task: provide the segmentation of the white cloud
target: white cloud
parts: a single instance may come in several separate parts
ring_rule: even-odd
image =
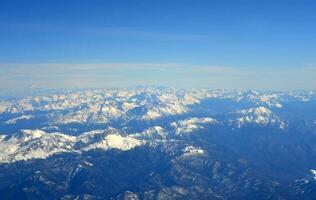
[[[47,89],[101,87],[123,87],[152,84],[176,87],[183,87],[192,88],[196,87],[238,89],[315,89],[316,83],[316,68],[312,66],[306,66],[298,68],[256,68],[217,66],[203,66],[185,65],[174,63],[46,63],[26,64],[12,63],[10,64],[0,64],[0,92],[18,93],[20,91],[25,91],[37,88]]]
[[[205,80],[216,87],[222,88],[243,89],[315,89],[316,83],[316,68],[310,67],[286,68],[254,68],[236,67],[210,66],[206,67],[196,68],[196,72],[197,76],[200,76],[201,80]]]

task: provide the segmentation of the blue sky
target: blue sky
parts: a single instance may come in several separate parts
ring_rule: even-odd
[[[169,86],[222,88],[237,89],[315,89],[316,65],[316,2],[303,0],[273,0],[252,1],[230,0],[207,1],[199,0],[136,0],[90,1],[68,0],[61,1],[51,0],[28,1],[0,0],[0,7],[0,79],[0,93],[12,93],[40,88],[120,87],[152,84]]]

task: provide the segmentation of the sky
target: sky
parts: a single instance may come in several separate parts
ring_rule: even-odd
[[[42,89],[66,89],[127,87],[153,85],[186,88],[271,89],[316,89],[316,1],[310,0],[257,0],[204,0],[98,0],[81,1],[77,0],[0,0],[0,95],[14,95]]]

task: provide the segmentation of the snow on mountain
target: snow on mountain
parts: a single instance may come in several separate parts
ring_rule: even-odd
[[[183,100],[184,105],[187,105],[196,104],[200,103],[201,97],[200,97],[197,95],[188,94],[184,94],[183,98],[182,102]]]
[[[76,146],[85,151],[87,151],[93,149],[103,149],[105,150],[114,148],[116,149],[125,150],[129,150],[144,143],[143,141],[129,136],[122,136],[122,133],[116,129],[110,128],[106,130],[97,130],[84,133],[78,136],[76,140]]]
[[[295,100],[304,102],[308,102],[312,100],[316,100],[316,92],[314,91],[293,91],[288,94],[288,97],[294,98]]]
[[[126,151],[145,144],[148,142],[153,143],[166,140],[168,136],[168,131],[160,126],[153,126],[140,133],[127,134],[116,129],[112,128],[89,131],[79,135],[80,136],[72,136],[56,132],[52,133],[47,133],[41,130],[22,130],[18,133],[9,136],[3,135],[0,136],[0,148],[3,149],[0,153],[0,163],[12,162],[33,159],[44,159],[50,156],[61,153],[79,153],[84,151],[88,151],[96,149],[108,150],[111,149],[117,149],[122,151]],[[192,118],[176,122],[178,134],[187,133],[203,127],[202,125],[205,124],[215,123],[216,120],[209,118]],[[200,153],[203,151],[191,149],[185,153]]]
[[[13,114],[20,113],[25,115],[24,117],[7,122],[12,124],[18,120],[26,119],[31,116],[25,112],[45,112],[50,125],[66,124],[73,123],[101,123],[106,124],[114,120],[120,119],[124,119],[128,121],[133,119],[140,120],[155,120],[162,117],[167,116],[183,114],[190,111],[189,105],[198,104],[202,100],[207,98],[224,97],[230,98],[232,94],[219,90],[212,91],[208,90],[195,90],[189,91],[169,89],[147,88],[129,90],[125,89],[99,90],[91,90],[76,92],[70,92],[62,94],[55,94],[42,96],[28,97],[10,101],[0,101],[0,113],[9,113]]]
[[[7,135],[0,134],[0,142],[2,142],[7,136]]]
[[[0,113],[4,113],[8,111],[8,110],[12,105],[13,104],[8,101],[0,101]]]
[[[155,126],[147,129],[140,133],[131,134],[130,136],[131,136],[138,139],[145,140],[163,140],[167,139],[168,135],[168,134],[167,130],[166,130],[160,126]]]
[[[297,186],[300,186],[296,189],[300,192],[304,192],[304,190],[302,190],[302,188],[309,187],[309,185],[315,185],[316,179],[316,171],[315,169],[311,169],[307,175],[303,178],[302,179],[298,179],[294,181]]]
[[[6,121],[6,122],[3,123],[8,124],[16,124],[18,120],[19,121],[24,120],[29,120],[35,117],[32,115],[22,115],[22,116],[14,118],[11,119]]]
[[[268,109],[264,107],[260,106],[262,107],[251,108],[235,112],[236,118],[237,119],[233,119],[229,120],[230,125],[231,124],[236,124],[238,128],[242,127],[244,125],[249,123],[263,125],[279,125],[280,128],[285,128],[285,124],[286,123],[281,120]]]
[[[15,100],[11,102],[5,101],[0,102],[0,113],[19,113],[43,111],[48,112],[47,116],[51,125],[57,124],[80,123],[87,123],[91,122],[96,123],[107,123],[112,120],[120,118],[131,119],[150,120],[154,120],[163,116],[182,114],[188,112],[188,105],[194,104],[199,102],[199,97],[190,95],[188,94],[180,95],[173,90],[169,90],[167,89],[163,91],[153,88],[143,89],[127,90],[123,89],[111,90],[95,90],[61,94],[59,95],[51,95],[32,97],[27,97],[19,100]],[[134,115],[134,112],[128,112],[137,109],[141,109],[145,111],[142,116]]]
[[[187,146],[182,150],[183,154],[182,156],[195,156],[202,155],[206,152],[200,148],[196,147],[189,145],[191,146]]]
[[[143,106],[147,112],[140,118],[143,120],[153,120],[159,118],[163,116],[176,115],[180,114],[185,113],[189,110],[178,97],[175,93],[169,92],[166,93],[153,95],[153,94],[147,96],[146,100],[145,100],[140,103],[142,108]]]
[[[22,135],[19,138],[26,142],[27,141],[33,139],[38,138],[44,135],[45,134],[47,134],[43,131],[39,130],[21,130]]]
[[[104,139],[107,134],[115,130],[113,129],[103,130],[99,129],[101,130],[95,130],[87,132],[86,132],[82,134],[77,137],[77,142],[80,147],[89,145],[95,142],[95,141],[99,141]]]
[[[192,118],[186,119],[184,120],[180,120],[176,122],[172,122],[171,125],[175,130],[175,133],[178,135],[182,134],[191,133],[196,130],[202,128],[204,124],[213,124],[218,122],[214,119],[206,117],[207,118],[198,118],[194,117]]]
[[[40,111],[47,119],[47,125],[65,125],[73,123],[86,124],[110,124],[117,121],[126,122],[135,120],[146,121],[153,121],[165,117],[185,114],[191,112],[191,106],[195,104],[199,104],[204,100],[209,99],[229,99],[234,100],[241,105],[248,107],[265,107],[271,109],[281,109],[285,100],[290,99],[316,99],[314,92],[259,92],[253,91],[243,92],[223,90],[208,90],[204,89],[192,90],[179,90],[164,88],[137,88],[135,89],[117,89],[95,90],[90,90],[75,92],[68,92],[57,94],[29,97],[19,99],[5,100],[0,100],[0,113],[13,114],[20,114],[20,117],[10,119],[2,123],[13,124],[17,123],[21,120],[29,120]]]
[[[118,134],[112,134],[108,135],[102,140],[92,144],[82,149],[85,151],[88,151],[94,149],[102,149],[106,150],[111,149],[118,149],[124,151],[129,150],[137,146],[139,146],[143,144],[144,142],[142,141],[128,136],[124,137]]]
[[[281,105],[280,100],[278,94],[266,94],[260,93],[256,91],[247,91],[249,92],[241,93],[237,96],[237,102],[248,103],[249,103],[255,106],[266,106],[271,107],[282,108],[282,103]]]
[[[310,170],[310,171],[313,176],[314,180],[316,180],[316,170]]]
[[[268,109],[264,107],[260,106],[262,107],[255,108],[251,108],[247,110],[244,110],[240,111],[240,113],[245,114],[250,114],[248,113],[255,114],[257,116],[263,115],[266,116],[271,116],[272,114],[272,112]]]
[[[0,147],[2,150],[0,153],[0,162],[10,162],[33,159],[42,159],[58,153],[72,152],[77,153],[83,151],[87,151],[95,149],[102,149],[106,150],[115,148],[123,151],[128,150],[141,145],[145,142],[128,136],[122,136],[117,132],[116,134],[113,128],[108,130],[98,130],[85,133],[79,136],[71,136],[60,133],[49,133],[39,130],[23,130],[19,133],[12,136],[7,136],[1,135]]]
[[[20,144],[19,147],[14,153],[12,157],[16,160],[26,160],[36,158],[42,158],[40,159],[46,158],[57,153],[70,152],[74,152],[76,151],[72,148],[75,141],[75,137],[62,134],[58,133],[53,133],[49,134],[45,134],[40,137]]]
[[[72,146],[75,141],[73,136],[63,135],[65,134],[56,133],[48,134],[43,131],[37,130],[22,130],[21,133],[14,135],[10,137],[9,136],[0,142],[0,148],[4,150],[0,152],[0,162],[9,162],[22,160],[26,160],[34,158],[45,158],[57,153],[66,152],[72,151]]]
[[[179,90],[164,88],[137,88],[135,89],[120,89],[90,90],[75,92],[66,92],[57,94],[45,95],[6,100],[0,100],[0,124],[10,128],[24,126],[22,121],[37,119],[38,115],[42,117],[44,122],[40,122],[36,127],[42,130],[22,130],[18,133],[10,136],[0,135],[0,148],[4,150],[0,154],[0,162],[7,162],[14,160],[25,160],[33,158],[43,158],[60,152],[78,152],[96,149],[106,149],[116,148],[122,150],[128,150],[148,142],[152,143],[166,141],[176,135],[180,137],[184,134],[189,134],[213,124],[228,125],[234,128],[240,128],[249,124],[253,125],[278,127],[283,129],[287,126],[282,110],[291,99],[303,101],[316,99],[314,92],[243,92],[223,90],[208,90],[204,89],[194,90]],[[132,130],[134,123],[138,126],[136,130],[140,128],[141,132],[127,134],[119,130],[109,128],[82,133],[82,130],[90,130],[112,126],[124,130]],[[229,106],[227,113],[213,112],[214,107],[218,109],[233,101]],[[67,131],[73,132],[79,136],[66,136]],[[33,127],[24,127],[20,129],[36,129]],[[204,117],[201,117],[201,110]],[[198,111],[194,110],[198,106]],[[49,134],[46,132],[54,132]]]
[[[54,119],[53,119],[51,124],[61,124],[78,123],[87,123],[88,119],[88,118],[90,115],[90,113],[86,110],[80,110],[78,111],[69,113],[65,115],[61,115],[61,116]]]

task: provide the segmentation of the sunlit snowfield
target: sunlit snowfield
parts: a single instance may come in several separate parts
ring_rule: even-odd
[[[193,90],[180,90],[165,88],[147,87],[149,88],[93,90],[88,90],[31,96],[13,99],[1,99],[0,104],[0,175],[0,191],[4,198],[19,199],[27,198],[56,199],[72,199],[76,198],[97,199],[122,199],[126,198],[155,199],[221,199],[290,198],[311,199],[316,198],[316,106],[316,93],[312,91],[283,91],[273,92],[210,90],[205,89]]]

